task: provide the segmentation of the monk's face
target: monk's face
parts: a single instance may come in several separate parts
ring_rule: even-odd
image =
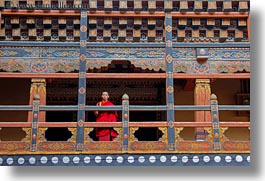
[[[101,95],[102,99],[102,100],[107,101],[109,97],[108,92],[102,92],[102,97]]]

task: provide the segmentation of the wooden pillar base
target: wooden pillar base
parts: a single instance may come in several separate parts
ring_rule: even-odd
[[[29,105],[31,105],[33,104],[33,100],[34,96],[38,94],[40,98],[40,105],[46,105],[46,80],[44,79],[32,79],[31,81],[30,96]],[[46,118],[46,112],[42,111],[39,114],[39,122],[45,122]],[[28,122],[32,122],[32,111],[29,111],[28,116]]]
[[[196,79],[195,85],[196,84],[194,92],[194,104],[197,105],[210,105],[210,100],[211,90],[210,83],[210,79]],[[194,114],[195,120],[195,122],[207,122],[211,121],[211,115],[210,111],[195,111],[195,116]],[[195,137],[196,141],[204,141],[206,136],[204,129],[205,128],[195,128]]]

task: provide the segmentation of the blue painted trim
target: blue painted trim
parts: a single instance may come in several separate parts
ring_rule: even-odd
[[[214,150],[219,151],[221,150],[220,138],[220,134],[219,119],[218,103],[217,99],[211,99],[210,103],[211,105],[211,109],[212,125],[213,132],[214,144]]]
[[[251,161],[250,154],[242,154],[237,154],[113,154],[107,154],[101,155],[93,154],[85,155],[87,154],[71,155],[7,155],[0,155],[0,166],[251,166]]]
[[[32,127],[31,138],[31,142],[30,151],[35,152],[37,149],[37,144],[38,132],[39,110],[40,101],[38,100],[34,100],[33,102],[32,119]]]
[[[166,78],[166,94],[167,108],[167,112],[168,132],[168,146],[170,151],[174,151],[176,149],[175,144],[175,130],[174,126],[175,118],[174,112],[175,114],[174,107],[174,80],[173,76],[169,76],[169,75],[173,75],[173,62],[172,43],[172,14],[171,12],[167,12],[165,18],[165,22],[166,42],[165,46],[166,52],[165,56],[166,68],[166,75],[168,75]]]
[[[81,151],[83,150],[84,138],[84,130],[85,114],[85,109],[84,109],[86,102],[86,75],[85,77],[86,71],[86,58],[87,60],[86,53],[86,46],[83,46],[82,43],[86,44],[87,36],[87,22],[88,20],[87,11],[81,11],[80,22],[80,47],[79,74],[78,93],[78,104],[77,123],[78,121],[77,128],[77,133],[76,142],[77,146],[76,149],[77,151]]]
[[[90,47],[94,48],[98,47],[102,48],[103,47],[109,48],[107,47],[113,48],[117,47],[128,48],[128,47],[135,48],[139,47],[140,48],[160,48],[165,48],[165,42],[160,42],[140,43],[131,43],[123,42],[125,43],[109,42],[102,42],[104,43],[98,42],[88,42],[86,47]],[[192,47],[197,48],[195,47],[220,48],[235,48],[233,47],[242,48],[250,48],[250,43],[248,42],[241,42],[221,43],[185,43],[173,42],[173,48],[183,48]],[[25,42],[19,41],[0,41],[0,46],[34,46],[38,47],[45,46],[55,46],[55,47],[59,46],[74,47],[72,46],[78,47],[80,43],[81,42],[43,42],[29,41]]]
[[[146,110],[147,111],[163,111],[167,110],[167,106],[165,105],[150,106],[130,105],[129,107],[130,111]],[[53,105],[55,106],[51,106],[47,105],[49,106],[41,106],[38,108],[42,111],[55,111],[53,110],[60,111],[58,110],[64,111],[62,110],[69,111],[76,111],[78,110],[78,106],[74,105],[64,106],[59,106]],[[211,110],[210,106],[206,106],[186,105],[174,105],[174,110]],[[226,110],[250,110],[252,106],[246,105],[218,105],[218,109],[223,111]],[[107,111],[116,110],[122,110],[122,106],[121,105],[117,105],[115,106],[102,107],[94,106],[85,106],[84,110],[89,111],[93,111],[98,110],[102,111],[103,110]],[[11,111],[13,110],[28,111],[32,110],[32,106],[10,106],[0,105],[0,110],[3,111]]]
[[[122,139],[123,147],[123,151],[128,151],[128,147],[129,143],[128,144],[129,139],[128,141],[130,135],[129,128],[129,100],[123,100],[122,103],[123,103],[122,108],[122,124],[123,122],[122,129],[123,127],[122,134]]]

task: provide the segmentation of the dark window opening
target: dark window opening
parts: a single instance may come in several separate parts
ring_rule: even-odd
[[[61,112],[55,111],[48,111],[46,114],[46,122],[76,122],[77,120],[77,115],[76,111],[70,112],[66,111],[68,112],[62,111]]]
[[[159,140],[163,135],[162,131],[161,131],[157,128],[152,128],[146,127],[148,128],[140,128],[136,131],[135,132],[134,134],[135,136],[138,140],[139,141],[159,141]]]
[[[48,128],[45,133],[45,137],[47,141],[67,141],[70,137],[71,139],[72,133],[67,129],[69,128]]]

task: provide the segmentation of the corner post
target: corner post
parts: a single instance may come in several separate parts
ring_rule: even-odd
[[[31,141],[31,145],[30,150],[32,152],[36,152],[37,148],[37,138],[38,128],[39,116],[40,116],[39,112],[40,100],[40,96],[37,94],[35,94],[33,99],[32,116],[33,119],[32,122]]]
[[[175,147],[175,133],[174,124],[175,120],[174,109],[174,89],[173,68],[173,61],[172,50],[173,52],[172,45],[172,11],[171,13],[172,5],[172,1],[167,1],[165,5],[166,5],[165,20],[165,34],[166,46],[165,48],[166,52],[165,56],[166,72],[166,91],[167,109],[167,113],[168,133],[168,150],[173,152],[176,148]]]
[[[220,136],[219,119],[218,103],[217,96],[215,94],[211,94],[210,101],[212,120],[213,137],[214,141],[214,149],[215,151],[219,151],[221,150],[220,141]]]
[[[128,150],[128,146],[129,130],[129,96],[126,94],[125,93],[122,97],[122,127],[123,131],[122,132],[123,148],[122,148],[124,152],[127,152]]]

